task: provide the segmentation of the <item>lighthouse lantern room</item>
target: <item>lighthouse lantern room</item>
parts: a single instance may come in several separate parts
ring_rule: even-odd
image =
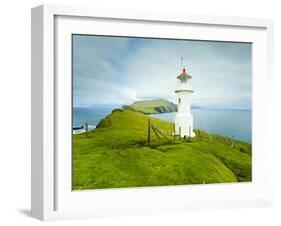
[[[180,135],[182,137],[193,137],[196,135],[193,131],[193,116],[191,113],[191,94],[194,92],[191,86],[190,82],[192,77],[189,75],[185,68],[183,68],[182,72],[178,77],[177,75],[178,83],[176,87],[175,92],[178,96],[178,111],[175,118],[175,131],[176,135]]]

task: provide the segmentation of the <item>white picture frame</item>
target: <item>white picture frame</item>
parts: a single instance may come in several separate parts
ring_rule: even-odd
[[[32,175],[32,188],[31,212],[33,217],[43,220],[49,220],[137,214],[193,210],[198,209],[248,207],[271,205],[273,201],[273,178],[268,176],[272,173],[273,154],[266,141],[266,118],[269,114],[270,98],[273,80],[272,66],[273,60],[273,24],[272,20],[247,18],[174,14],[107,10],[78,7],[50,5],[44,5],[32,9]],[[255,153],[253,159],[253,181],[249,183],[176,186],[97,190],[93,191],[73,192],[69,187],[71,176],[71,164],[69,148],[69,133],[65,126],[69,121],[69,109],[70,103],[67,95],[71,92],[71,87],[61,83],[71,84],[71,74],[69,66],[71,52],[68,39],[70,34],[75,32],[113,35],[163,37],[231,41],[245,41],[252,42],[255,46],[253,53],[253,111],[257,112],[253,117],[253,149]],[[179,28],[187,27],[195,32],[188,37],[180,33]],[[157,30],[153,28],[160,26],[165,28]],[[124,31],[129,27],[130,33]],[[98,26],[105,21],[104,26]],[[59,141],[66,139],[63,144]]]

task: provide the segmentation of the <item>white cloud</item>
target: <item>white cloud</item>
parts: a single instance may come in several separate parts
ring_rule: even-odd
[[[235,103],[235,105],[244,105],[251,100],[251,53],[250,44],[205,42],[193,41],[155,40],[134,40],[136,45],[132,45],[131,40],[124,38],[98,38],[93,36],[82,41],[82,45],[79,41],[76,43],[77,53],[74,59],[75,66],[74,85],[74,104],[79,105],[89,105],[97,103],[125,103],[139,99],[165,98],[173,101],[176,97],[174,92],[174,88],[176,84],[176,77],[180,72],[180,56],[184,57],[184,63],[190,73],[193,77],[192,82],[195,91],[193,97],[193,104],[213,105]]]

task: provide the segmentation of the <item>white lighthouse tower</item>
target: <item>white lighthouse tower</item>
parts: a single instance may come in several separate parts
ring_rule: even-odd
[[[187,137],[193,137],[196,135],[193,131],[193,116],[191,113],[191,94],[194,92],[191,86],[190,82],[192,77],[189,75],[185,68],[183,68],[182,72],[178,77],[177,75],[178,83],[176,87],[175,92],[178,96],[178,111],[175,118],[175,131],[176,135],[180,135],[182,137],[186,136]]]

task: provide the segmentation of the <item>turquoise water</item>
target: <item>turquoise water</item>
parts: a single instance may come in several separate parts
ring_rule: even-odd
[[[192,109],[192,113],[194,117],[194,128],[196,128],[212,133],[230,137],[234,136],[235,139],[242,140],[251,143],[252,130],[251,121],[251,110],[231,110],[225,109],[221,110],[215,109]],[[83,125],[87,122],[89,124],[89,128],[95,128],[99,121],[103,118],[110,114],[113,109],[121,106],[101,106],[103,107],[79,108],[73,108],[73,126],[76,127]],[[151,115],[150,116],[162,119],[167,121],[174,122],[176,112],[172,113],[167,113]]]

